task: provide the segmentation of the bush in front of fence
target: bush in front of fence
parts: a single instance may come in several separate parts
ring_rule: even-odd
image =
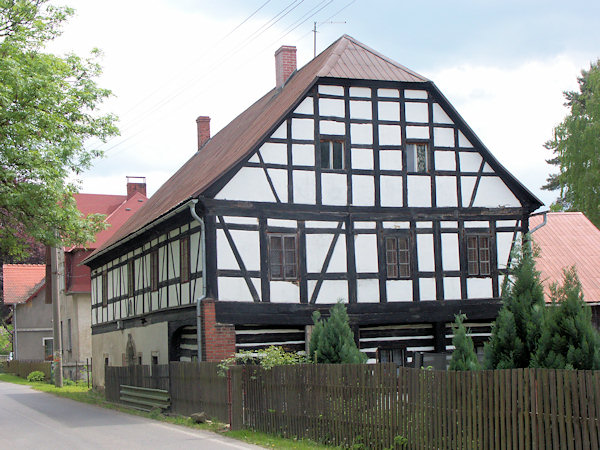
[[[14,360],[6,362],[5,373],[12,373],[22,378],[26,379],[29,374],[34,371],[40,371],[44,373],[46,379],[51,379],[51,362],[47,361],[32,361]]]
[[[45,379],[45,374],[41,371],[32,371],[32,372],[28,374],[27,379],[28,382],[43,382]]]
[[[277,366],[302,364],[307,362],[305,357],[294,352],[286,352],[281,346],[271,346],[266,349],[255,351],[246,351],[242,350],[237,352],[234,356],[221,361],[218,365],[218,375],[225,376],[230,367],[236,365],[246,365],[253,364],[258,365],[264,369],[268,370]]]

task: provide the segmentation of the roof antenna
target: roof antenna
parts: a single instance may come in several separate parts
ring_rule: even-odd
[[[314,57],[316,57],[316,45],[317,27],[317,23],[315,20],[313,30],[314,37],[313,41],[314,45]],[[319,22],[318,25],[329,24],[346,24],[346,21],[335,22],[331,21],[327,21],[323,22]]]

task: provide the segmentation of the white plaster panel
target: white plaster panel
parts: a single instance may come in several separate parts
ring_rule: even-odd
[[[492,278],[467,278],[467,297],[470,299],[475,299],[492,298]]]
[[[456,177],[452,176],[436,176],[436,201],[438,207],[453,207],[458,205],[457,192],[457,188]]]
[[[373,206],[375,202],[374,195],[374,177],[366,175],[352,175],[352,204],[356,206]]]
[[[333,238],[333,234],[307,234],[306,237],[307,270],[310,273],[317,273],[321,271],[325,258]]]
[[[429,127],[425,126],[406,126],[406,139],[429,139]]]
[[[319,101],[319,116],[324,116],[345,117],[345,107],[343,99],[339,99],[321,98]]]
[[[375,234],[359,234],[354,237],[355,242],[356,268],[357,273],[378,273],[378,267],[377,240]]]
[[[351,163],[353,169],[363,169],[372,170],[374,166],[373,157],[373,149],[353,148],[351,151]]]
[[[344,94],[344,88],[341,86],[319,85],[318,90],[319,93],[330,95],[334,95],[343,96]]]
[[[250,217],[230,216],[223,216],[224,221],[228,224],[240,224],[257,225],[258,223],[258,219],[254,217]],[[197,239],[200,233],[196,233],[192,236],[196,236]]]
[[[378,104],[378,120],[400,121],[400,104],[397,102],[391,102],[380,101]]]
[[[399,207],[403,206],[402,176],[380,176],[380,200],[382,206],[394,206]]]
[[[231,270],[239,270],[239,266],[228,242],[225,234],[223,230],[216,230],[217,238],[217,265],[218,269]]]
[[[345,135],[345,122],[327,121],[320,121],[320,133],[323,135]]]
[[[315,204],[316,200],[315,191],[315,172],[311,171],[307,171],[293,170],[293,187],[294,203],[305,204]]]
[[[415,207],[431,207],[431,191],[430,176],[407,175],[408,206]]]
[[[453,124],[453,122],[439,104],[435,103],[433,105],[433,117],[434,123],[451,124]]]
[[[499,177],[482,177],[478,186],[477,192],[473,206],[478,207],[517,207],[521,206],[519,201]]]
[[[352,97],[357,97],[370,98],[372,94],[371,95],[371,90],[370,88],[362,87],[350,87],[349,90],[349,95]]]
[[[419,234],[416,236],[417,244],[417,251],[418,271],[424,271],[431,272],[435,271],[434,244],[433,239],[433,235],[429,234]]]
[[[444,300],[457,300],[461,299],[461,286],[459,277],[444,277],[443,281],[444,291]]]
[[[436,300],[436,280],[433,278],[419,278],[419,292],[421,301],[432,301]]]
[[[404,94],[405,98],[410,99],[426,99],[428,98],[427,93],[427,91],[421,90],[410,90],[408,89],[404,91]]]
[[[463,207],[467,207],[469,205],[476,180],[476,177],[472,176],[461,176],[461,185],[462,203]]]
[[[282,303],[299,303],[300,298],[299,291],[299,284],[286,281],[270,281],[270,298],[271,302]]]
[[[314,119],[303,119],[293,118],[292,121],[292,138],[295,139],[314,140]]]
[[[515,220],[499,220],[497,221],[496,222],[496,227],[514,227],[517,225],[517,221]]]
[[[294,112],[300,114],[311,114],[311,116],[314,112],[313,102],[313,98],[311,97],[306,97],[298,106],[295,110]]]
[[[346,240],[344,234],[340,234],[337,240],[327,271],[327,273],[347,273],[347,263]]]
[[[379,296],[379,281],[376,279],[362,279],[357,281],[357,303],[377,303],[380,301]]]
[[[427,228],[431,229],[433,226],[433,222],[431,221],[420,221],[416,222],[416,228]]]
[[[483,169],[483,173],[494,173],[494,171],[488,163],[486,162],[484,165]]]
[[[260,262],[259,231],[234,230],[230,230],[230,233],[237,249],[245,265],[247,270],[260,270]]]
[[[358,221],[354,222],[354,228],[357,229],[372,229],[376,228],[376,222],[368,221]]]
[[[372,117],[372,103],[369,101],[358,101],[352,100],[354,101],[350,101],[350,117],[353,119],[366,119],[370,120]]]
[[[288,191],[287,178],[287,170],[283,169],[267,169],[270,178],[276,193],[279,198],[280,202],[286,203],[288,199],[287,198]]]
[[[398,125],[379,125],[379,145],[395,145],[397,146],[401,145],[401,127]]]
[[[372,124],[361,124],[353,123],[350,125],[351,137],[351,142],[354,144],[372,144],[373,140]]]
[[[271,136],[273,138],[287,139],[287,123],[285,120],[275,131]]]
[[[454,147],[455,144],[454,139],[454,128],[443,128],[435,127],[433,132],[434,136],[434,147]]]
[[[267,219],[267,226],[278,227],[291,228],[296,229],[297,227],[297,221],[293,220],[279,219],[273,219],[271,218]]]
[[[413,301],[413,287],[412,285],[413,281],[409,280],[387,280],[386,282],[387,302],[398,301]]]
[[[232,200],[253,201],[272,202],[276,201],[274,197],[263,170],[260,168],[242,167],[238,172],[223,188],[214,198],[221,200]]]
[[[218,284],[219,300],[226,301],[253,301],[252,295],[244,278],[224,277],[218,277]],[[252,278],[251,281],[252,281],[257,292],[260,293],[260,279],[256,279]]]
[[[410,227],[410,222],[405,222],[389,221],[385,221],[383,222],[383,226],[384,228],[405,229],[409,229]]]
[[[341,300],[343,303],[347,303],[348,295],[348,285],[347,281],[343,280],[324,280],[319,291],[317,299],[317,303],[321,303],[330,304],[336,303]]]
[[[399,98],[400,95],[398,90],[396,89],[389,89],[381,88],[377,90],[377,94],[379,97],[394,98]]]
[[[428,123],[429,119],[428,114],[428,103],[405,102],[405,118],[406,122]]]
[[[190,295],[189,282],[181,284],[181,294],[180,292],[181,300],[181,304],[189,304],[190,302]],[[138,304],[139,306],[139,301]]]
[[[460,168],[461,172],[478,172],[482,161],[482,157],[479,153],[473,152],[459,152]]]
[[[458,233],[441,233],[442,255],[442,269],[445,271],[449,271],[460,270],[459,245]]]
[[[260,149],[260,153],[265,163],[280,164],[287,165],[287,145],[280,143],[264,143]]]
[[[339,222],[331,221],[306,221],[305,225],[307,229],[310,228],[337,228],[339,224]],[[342,226],[342,229],[344,229],[344,226]]]
[[[467,228],[489,228],[489,222],[487,221],[476,221],[470,220],[472,221],[465,221],[464,223],[464,227]]]
[[[380,164],[380,169],[385,170],[402,170],[402,150],[382,150],[379,152]]]
[[[302,166],[315,166],[315,149],[314,145],[310,144],[292,144],[292,161],[293,165]]]
[[[456,170],[456,166],[455,151],[441,151],[437,150],[434,152],[435,166],[435,170],[449,170],[453,171]]]
[[[459,143],[459,147],[464,148],[473,148],[473,146],[470,141],[466,138],[462,132],[462,131],[459,130],[458,137]]]
[[[347,205],[347,178],[345,174],[329,173],[322,173],[321,177],[322,203],[325,205]]]
[[[513,233],[507,232],[497,232],[496,236],[497,254],[498,268],[506,268],[507,266],[510,255],[510,251],[512,243]]]

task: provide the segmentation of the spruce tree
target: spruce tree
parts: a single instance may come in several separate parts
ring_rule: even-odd
[[[600,369],[600,336],[591,323],[591,309],[584,301],[581,285],[574,267],[564,269],[564,281],[562,285],[554,284],[551,288],[552,305],[547,308],[541,336],[532,364],[533,367],[560,369],[595,370]]]
[[[320,315],[317,311],[313,315],[314,327],[309,346],[310,359],[314,362],[318,363],[341,364],[341,363],[352,364],[365,363],[367,359],[366,355],[358,349],[354,340],[354,336],[349,324],[349,319],[344,305],[339,301],[330,311],[330,317],[326,320],[321,319]]]
[[[485,347],[485,360],[484,365],[486,369],[528,368],[536,350],[541,331],[542,320],[545,307],[543,289],[538,272],[535,269],[535,264],[530,244],[526,243],[522,248],[516,248],[512,259],[516,261],[515,267],[509,271],[510,279],[506,280],[503,289],[503,305],[493,326],[490,340]]]
[[[449,370],[468,371],[479,370],[480,366],[477,357],[472,339],[464,324],[466,318],[466,314],[457,314],[453,325],[454,335],[452,341],[452,343],[455,348],[449,366]]]

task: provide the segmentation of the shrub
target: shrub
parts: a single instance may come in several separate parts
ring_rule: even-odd
[[[41,371],[33,371],[28,374],[27,379],[28,382],[41,382],[45,380],[45,374]]]
[[[293,352],[285,352],[282,347],[276,346],[271,346],[266,349],[258,351],[243,351],[237,352],[235,356],[226,359],[220,362],[218,366],[218,371],[219,375],[224,376],[228,369],[233,365],[240,364],[240,365],[249,364],[258,364],[264,369],[268,370],[276,366],[300,364],[306,362],[306,357]]]
[[[453,324],[454,336],[452,340],[452,343],[455,348],[449,366],[449,370],[467,371],[470,370],[479,370],[480,366],[474,349],[474,345],[470,335],[464,324],[466,318],[466,314],[457,314],[455,317],[455,323]]]

